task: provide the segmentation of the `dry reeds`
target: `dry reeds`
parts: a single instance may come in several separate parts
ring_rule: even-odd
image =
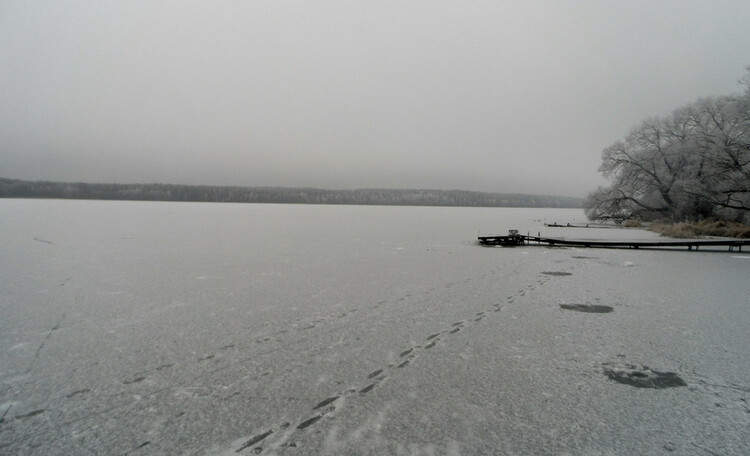
[[[699,222],[659,223],[653,223],[649,228],[649,230],[674,238],[698,238],[706,236],[728,237],[731,238],[750,239],[750,225],[732,222],[704,220]]]

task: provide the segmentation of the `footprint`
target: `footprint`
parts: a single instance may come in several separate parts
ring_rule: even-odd
[[[145,380],[146,377],[145,376],[141,376],[130,380],[122,381],[123,384],[127,385],[141,382],[141,381]]]
[[[458,321],[460,322],[453,323],[452,326],[459,326],[463,324],[465,322],[463,321]]]
[[[377,383],[378,382],[375,382],[368,385],[359,391],[360,394],[366,394],[374,389]]]
[[[457,327],[455,328],[448,333],[453,334],[454,334],[460,331],[461,328],[459,327]]]
[[[46,409],[39,409],[27,413],[22,415],[18,415],[12,418],[14,420],[21,420],[35,416],[46,412]]]
[[[398,368],[402,368],[406,366],[410,363],[410,359],[407,358],[407,359],[403,361],[403,362],[396,366]]]
[[[340,396],[333,396],[324,400],[319,403],[314,407],[313,406],[313,410],[316,410],[330,404],[340,398]]]
[[[436,333],[434,334],[433,334],[427,337],[426,340],[428,340],[428,341],[437,337],[441,334],[440,333]],[[427,348],[426,346],[425,348]]]
[[[296,429],[300,429],[298,430],[304,429],[312,425],[321,419],[324,415],[320,414],[322,415],[317,415],[313,417],[306,420],[300,424],[298,425]]]
[[[240,448],[236,450],[236,453],[239,453],[248,448],[263,440],[275,432],[273,430],[269,430],[264,433],[255,436],[251,438],[243,444]]]
[[[91,391],[89,390],[91,389],[80,389],[82,390],[77,390],[65,396],[66,398],[70,398],[74,397],[78,395],[85,394]]]
[[[572,273],[561,271],[544,271],[540,273],[542,274],[550,276],[568,276],[572,275]]]
[[[403,357],[411,353],[414,349],[412,348],[409,349],[404,351],[400,353],[399,357]]]
[[[434,341],[424,347],[425,349],[429,349],[434,347],[435,346],[437,341]]]
[[[383,369],[379,369],[369,374],[367,378],[370,379],[371,379],[377,376],[383,372]]]

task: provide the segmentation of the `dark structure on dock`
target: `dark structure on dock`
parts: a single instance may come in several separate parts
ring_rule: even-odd
[[[478,240],[480,244],[487,246],[501,246],[508,247],[525,245],[565,246],[569,247],[637,249],[641,248],[650,249],[666,249],[686,247],[690,250],[697,250],[701,247],[727,247],[730,252],[737,248],[740,253],[743,246],[750,246],[750,240],[730,239],[695,240],[667,241],[610,241],[588,240],[569,240],[518,234],[518,230],[510,230],[508,235],[486,236],[479,236]]]

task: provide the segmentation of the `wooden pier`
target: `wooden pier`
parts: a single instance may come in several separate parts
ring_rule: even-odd
[[[615,241],[593,240],[570,240],[527,235],[522,235],[512,232],[508,235],[488,236],[479,236],[478,240],[480,244],[487,246],[503,246],[508,247],[524,245],[534,245],[596,248],[643,249],[672,249],[686,247],[690,250],[697,250],[701,247],[712,248],[727,247],[731,253],[736,248],[740,253],[743,246],[750,246],[750,239],[722,239],[700,240],[652,241]]]

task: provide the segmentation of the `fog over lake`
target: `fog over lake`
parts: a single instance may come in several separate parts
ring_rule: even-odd
[[[103,2],[98,0],[3,0],[0,15],[0,177],[31,180],[332,188],[418,188],[547,194],[582,197],[604,182],[598,171],[602,150],[627,134],[644,119],[666,115],[692,100],[743,91],[737,82],[748,63],[750,3],[746,0],[681,1],[533,0],[528,2],[419,0],[351,1],[264,0],[212,2],[185,0]]]
[[[747,308],[750,291],[750,252],[726,252],[586,249],[541,247],[489,248],[476,245],[477,234],[499,234],[511,229],[564,237],[657,239],[657,235],[643,230],[546,228],[543,223],[585,223],[581,210],[77,201],[3,199],[0,208],[0,454],[246,455],[251,454],[464,454],[744,454],[750,451],[746,436],[750,421],[750,319]]]

